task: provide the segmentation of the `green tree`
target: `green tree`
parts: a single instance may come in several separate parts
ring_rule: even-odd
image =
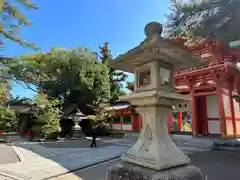
[[[34,10],[37,9],[37,6],[29,0],[12,0],[14,1],[8,0],[0,0],[0,33],[2,37],[2,39],[0,39],[0,47],[4,46],[3,45],[3,38],[5,38],[11,40],[20,44],[20,45],[35,48],[34,44],[24,41],[19,35],[19,29],[23,26],[27,26],[31,25],[30,21],[27,19],[19,9],[22,7],[26,8],[30,10]]]
[[[109,62],[113,60],[111,53],[108,46],[110,44],[106,42],[105,41],[104,45],[99,47],[100,49],[100,58],[102,63],[106,65],[109,69],[109,75],[108,73],[109,78],[110,86],[111,97],[110,102],[114,102],[114,101],[118,100],[118,96],[121,95],[125,94],[123,90],[122,89],[122,85],[121,83],[125,81],[127,77],[127,76],[124,72],[120,71],[114,69],[109,66]]]
[[[108,110],[106,109],[107,105],[109,107],[112,105],[108,104],[100,104],[96,107],[93,107],[94,113],[94,115],[89,115],[88,118],[92,122],[93,126],[94,129],[99,126],[102,127],[106,127],[111,119],[114,115],[114,110],[110,111],[112,110]]]
[[[46,54],[42,53],[32,55],[28,55],[17,58],[14,63],[12,63],[9,71],[17,81],[23,82],[28,88],[34,90],[31,85],[35,86],[37,91],[45,93],[50,97],[59,99],[64,101],[64,108],[68,108],[73,104],[77,104],[83,113],[88,114],[89,109],[87,105],[99,104],[109,100],[110,94],[110,90],[108,74],[108,68],[103,64],[98,62],[96,54],[85,48],[77,48],[70,50],[66,50],[62,48],[56,47]]]
[[[8,100],[9,102],[9,98],[8,94],[9,94],[8,90],[4,84],[0,83],[0,130],[4,130],[6,132],[10,132],[14,130],[18,127],[18,120],[14,111],[6,107]]]
[[[239,23],[240,11],[240,0],[205,0],[200,3],[196,0],[192,0],[185,4],[180,1],[176,0],[171,0],[170,14],[168,16],[168,22],[165,29],[165,34],[171,37],[178,36],[182,36],[194,40],[197,38],[211,38],[216,39],[223,42],[228,42],[240,39],[239,33],[240,29]]]
[[[34,121],[33,130],[34,131],[38,130],[39,129],[44,136],[44,137],[48,137],[52,135],[51,134],[58,132],[60,132],[60,127],[58,115],[59,111],[59,109],[55,107],[59,104],[60,104],[59,100],[55,99],[49,99],[47,95],[43,93],[38,93],[34,100],[35,104],[36,104],[36,108],[34,111],[33,117],[32,120]]]

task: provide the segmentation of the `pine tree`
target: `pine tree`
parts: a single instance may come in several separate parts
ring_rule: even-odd
[[[114,102],[114,101],[118,100],[118,96],[124,93],[123,92],[122,89],[121,91],[122,85],[121,83],[126,80],[127,76],[124,72],[120,71],[114,69],[109,66],[109,62],[113,60],[111,53],[108,46],[110,44],[107,42],[105,42],[104,45],[99,47],[100,49],[100,56],[101,62],[109,67],[109,76],[110,86],[111,98],[110,102]]]
[[[192,0],[188,3],[184,4],[177,0],[171,0],[170,14],[167,16],[168,22],[165,28],[165,34],[171,37],[180,36],[186,37],[190,39],[205,38],[210,38],[225,42],[228,42],[240,39],[240,33],[239,35],[240,28],[239,24],[240,20],[240,0],[204,0],[200,3],[196,0]]]
[[[8,0],[0,0],[0,33],[2,37],[11,40],[20,44],[20,45],[29,47],[36,48],[34,44],[26,42],[20,37],[18,35],[19,28],[23,26],[27,26],[31,25],[31,22],[24,16],[16,5],[16,4],[30,10],[34,10],[38,7],[30,1],[32,0],[16,0],[12,1]],[[0,39],[0,47],[3,47],[3,39]]]

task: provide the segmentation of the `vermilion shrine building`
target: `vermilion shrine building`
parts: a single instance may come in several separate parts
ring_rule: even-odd
[[[177,106],[176,109],[181,109],[182,112],[175,112],[175,120],[173,123],[173,116],[169,116],[169,131],[173,131],[171,127],[175,125],[174,131],[190,131],[195,135],[220,135],[224,137],[235,137],[240,136],[240,105],[235,97],[237,97],[240,93],[240,67],[238,66],[240,63],[240,41],[233,42],[229,44],[222,44],[214,40],[203,39],[193,44],[180,37],[172,40],[172,43],[181,48],[191,53],[195,56],[200,56],[202,59],[205,65],[189,69],[183,69],[175,73],[174,78],[175,92],[178,93],[192,96],[192,100],[191,107],[187,107],[183,104]],[[119,115],[114,118],[119,120],[113,122],[113,129],[124,131],[139,131],[141,127],[141,119],[135,112],[134,108],[128,108],[128,110],[117,110],[118,114]],[[130,90],[134,90],[130,84],[128,87]],[[127,115],[128,119],[128,123],[125,119]],[[127,127],[125,122],[129,125]]]

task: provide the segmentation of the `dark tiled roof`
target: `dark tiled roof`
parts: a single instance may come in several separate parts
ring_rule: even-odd
[[[236,41],[229,42],[230,47],[240,47],[240,40]]]

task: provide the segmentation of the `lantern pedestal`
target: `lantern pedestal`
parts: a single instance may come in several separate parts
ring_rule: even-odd
[[[107,172],[107,179],[110,180],[207,180],[207,177],[202,174],[200,170],[196,167],[191,165],[187,165],[168,169],[159,171],[154,170],[150,169],[124,162],[121,162],[110,167]]]
[[[172,106],[180,103],[184,101],[189,100],[189,98],[185,96],[171,93],[167,93],[163,91],[158,91],[154,90],[140,93],[133,94],[129,95],[131,96],[121,97],[121,100],[127,100],[138,107],[135,109],[140,113],[143,118],[143,127],[138,140],[128,152],[121,157],[123,161],[136,164],[138,165],[156,170],[160,170],[187,164],[191,161],[182,151],[181,152],[172,141],[168,133],[167,126],[168,117],[172,110]]]

